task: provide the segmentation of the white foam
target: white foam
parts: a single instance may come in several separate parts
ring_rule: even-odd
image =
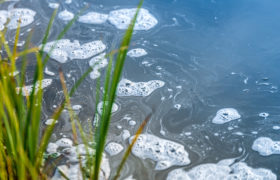
[[[136,8],[131,8],[133,9],[122,9],[111,11],[109,14],[109,19],[108,17],[109,22],[119,29],[127,29],[130,23],[136,12]],[[150,14],[148,10],[142,8],[139,13],[137,19],[134,29],[135,30],[148,30],[154,27],[158,22],[156,18],[151,14]]]
[[[75,39],[72,43],[69,39],[61,39],[61,40],[49,42],[45,44],[44,51],[44,52],[49,53],[51,50],[50,57],[53,59],[61,63],[65,63],[69,59],[87,59],[104,51],[106,48],[102,41],[98,40],[89,42],[82,45],[80,45],[79,41]],[[42,47],[42,45],[39,46]]]
[[[51,125],[55,120],[53,119],[49,119],[45,121],[46,126],[47,125]],[[58,121],[54,122],[57,123],[57,122]]]
[[[4,28],[4,25],[6,22],[8,18],[8,12],[4,10],[1,10],[0,13],[0,30],[1,32]]]
[[[70,164],[69,166],[65,165],[60,165],[59,167],[58,165],[59,172],[58,170],[57,169],[54,175],[51,179],[54,180],[64,180],[65,178],[61,176],[61,174],[59,171],[60,171],[64,173],[63,174],[67,176],[68,179],[73,180],[82,180],[83,178],[82,173],[80,168],[80,164],[76,164]],[[105,180],[109,179],[110,173],[110,166],[108,158],[103,154],[100,170],[99,177],[100,180]]]
[[[64,10],[60,12],[59,11],[58,18],[64,21],[69,21],[73,19],[74,18],[74,14],[71,12],[65,9],[66,10]]]
[[[217,112],[215,117],[213,118],[212,123],[217,124],[223,124],[233,120],[240,119],[241,117],[241,116],[236,109],[230,108],[223,108],[225,109],[221,109]]]
[[[74,111],[78,111],[82,109],[82,106],[80,105],[73,105],[72,108]]]
[[[136,125],[136,121],[132,120],[130,120],[129,123],[130,126],[135,126]]]
[[[130,57],[139,57],[147,55],[147,53],[144,49],[140,48],[136,48],[134,49],[130,49],[132,50],[128,51],[127,55]]]
[[[272,128],[275,130],[280,130],[280,126],[273,126]]]
[[[153,135],[147,134],[141,134],[138,138],[134,146],[133,147],[132,152],[134,155],[143,159],[150,159],[156,161],[157,163],[155,167],[155,170],[163,170],[168,168],[172,166],[182,166],[186,165],[190,163],[190,160],[188,156],[188,152],[184,149],[184,146],[178,143],[163,139],[160,138]],[[134,137],[134,136],[130,138],[130,143],[131,143]]]
[[[48,3],[48,6],[53,9],[56,9],[60,6],[59,3],[50,3],[52,2]]]
[[[57,149],[60,147],[55,143],[49,143],[47,147],[47,150],[46,151],[50,154],[52,154],[57,153]]]
[[[105,57],[106,55],[107,54],[103,53],[99,55],[95,57],[94,57],[89,61],[89,65],[93,67],[93,71],[90,74],[90,78],[93,79],[98,79],[96,78],[100,77],[100,71],[99,73],[100,69],[101,69],[107,66],[108,62],[107,63],[107,58]]]
[[[53,72],[49,71],[47,67],[46,67],[44,72],[46,72],[44,73],[50,76],[54,76],[56,74]]]
[[[154,91],[159,88],[163,87],[166,84],[162,81],[158,80],[153,80],[146,82],[133,82],[127,79],[123,79],[119,82],[117,92],[118,97],[119,96],[148,96]]]
[[[21,88],[22,90],[22,95],[24,96],[28,96],[30,95],[32,91],[33,85],[30,85],[26,86],[22,87],[24,88],[20,87],[17,87],[16,89],[17,93],[19,93]],[[43,89],[49,86],[49,84],[50,86],[53,80],[51,79],[44,79],[42,80],[42,84],[41,88]],[[34,93],[36,94],[38,92],[39,88],[39,83],[37,82],[35,86],[35,90]]]
[[[88,13],[79,17],[78,21],[82,23],[91,24],[101,24],[106,22],[108,18],[108,14],[106,14],[95,12],[88,12]]]
[[[72,141],[71,139],[66,138],[62,138],[58,140],[54,143],[59,147],[65,148],[68,147],[72,147],[73,142]]]
[[[98,113],[101,115],[102,113],[103,107],[103,103],[104,105],[103,101],[101,102],[99,102],[97,108]],[[113,103],[111,113],[113,113],[117,111],[118,109],[118,105],[115,103]],[[107,106],[108,102],[108,100],[106,104]]]
[[[259,113],[259,116],[265,118],[266,118],[270,115],[268,114],[270,113],[263,112]]]
[[[274,154],[280,154],[280,141],[274,141],[270,138],[266,137],[260,137],[256,139],[253,144],[252,147],[253,150],[259,152],[260,155],[264,156],[268,156]]]
[[[125,141],[127,139],[131,136],[129,131],[125,129],[125,130],[122,131],[122,139]]]
[[[249,167],[246,163],[240,162],[232,164],[233,163],[231,160],[227,161],[228,160],[224,160],[216,164],[208,163],[210,164],[203,164],[195,167],[188,171],[183,170],[182,168],[171,171],[168,175],[166,180],[218,180],[222,180],[226,179],[228,180],[232,179],[245,180],[251,180],[255,179],[262,180],[276,180],[277,178],[275,174],[270,170],[262,168],[256,168]]]
[[[66,5],[67,4],[71,4],[72,2],[72,0],[65,0]]]
[[[0,30],[2,30],[4,29],[4,25],[7,21],[7,19],[10,19],[9,24],[8,22],[7,28],[12,29],[17,29],[19,20],[20,20],[20,26],[22,27],[26,26],[30,24],[34,21],[34,17],[36,14],[36,12],[30,9],[24,8],[14,8],[16,9],[12,9],[9,11],[1,10],[0,13]]]
[[[114,156],[118,154],[124,149],[122,145],[114,142],[111,142],[107,144],[105,148],[105,150],[110,156]]]

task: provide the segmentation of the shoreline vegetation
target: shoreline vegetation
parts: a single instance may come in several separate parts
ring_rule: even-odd
[[[73,146],[78,147],[79,143],[78,139],[82,140],[84,152],[78,152],[82,149],[75,148],[80,175],[84,179],[107,179],[101,167],[106,139],[109,129],[112,108],[116,95],[116,90],[122,73],[122,69],[124,64],[138,14],[144,0],[140,0],[135,14],[123,37],[120,48],[109,53],[105,56],[110,60],[107,66],[104,87],[104,93],[100,92],[101,82],[100,78],[97,79],[96,92],[95,112],[97,115],[97,105],[100,101],[109,103],[103,103],[102,113],[99,119],[91,129],[91,133],[85,133],[71,104],[71,98],[87,76],[93,71],[94,67],[98,62],[91,67],[85,72],[71,89],[67,89],[63,71],[60,69],[59,74],[64,96],[64,100],[52,115],[52,120],[45,129],[41,130],[41,112],[43,97],[43,88],[51,83],[51,79],[49,80],[44,79],[44,69],[57,43],[67,32],[83,12],[83,9],[67,24],[57,38],[56,41],[48,53],[44,54],[44,49],[47,42],[55,18],[58,10],[54,10],[44,35],[41,47],[31,47],[32,29],[25,41],[24,50],[18,53],[17,46],[19,40],[21,23],[21,19],[19,19],[14,39],[14,46],[10,47],[6,42],[7,25],[9,20],[5,23],[5,27],[0,33],[0,49],[3,49],[0,55],[0,116],[1,120],[0,133],[0,175],[1,179],[28,179],[32,180],[43,179],[51,179],[55,168],[64,179],[71,179],[68,175],[56,166],[61,158],[54,154],[50,155],[45,153],[48,146],[56,123],[64,109],[68,110],[72,129],[73,141]],[[109,174],[110,177],[116,180],[120,177],[120,173],[138,137],[149,120],[152,114],[149,114],[140,126],[127,150],[124,154],[123,158],[115,174]],[[31,86],[25,85],[28,62],[29,57],[36,59],[36,66],[33,78],[33,82]],[[17,67],[17,61],[21,61],[21,67]],[[64,140],[65,147],[68,142]]]

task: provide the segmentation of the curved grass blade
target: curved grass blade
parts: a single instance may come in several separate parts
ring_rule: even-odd
[[[104,150],[106,138],[109,127],[111,115],[111,111],[113,103],[115,98],[117,86],[119,81],[124,63],[126,57],[127,51],[128,46],[129,46],[138,14],[143,3],[143,0],[141,0],[138,6],[135,14],[124,36],[123,40],[121,44],[120,52],[118,53],[117,58],[116,64],[114,69],[113,78],[111,83],[109,92],[104,93],[108,95],[108,99],[109,103],[104,112],[105,112],[102,116],[100,126],[100,132],[99,137],[97,141],[96,154],[94,172],[94,179],[98,180],[99,176],[100,166],[102,159],[102,154]]]

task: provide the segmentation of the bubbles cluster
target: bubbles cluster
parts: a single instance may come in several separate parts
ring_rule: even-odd
[[[143,159],[150,159],[156,161],[157,163],[155,167],[155,170],[163,170],[168,168],[172,166],[182,166],[187,165],[191,162],[188,156],[188,152],[184,149],[184,146],[178,143],[163,139],[160,138],[153,135],[147,134],[141,134],[138,138],[134,146],[133,147],[132,152],[134,155]],[[130,143],[131,143],[134,137],[134,136],[130,138]]]
[[[225,109],[221,109],[217,112],[215,117],[213,118],[212,123],[217,124],[223,124],[233,120],[240,119],[241,117],[241,116],[236,109],[232,108],[223,108]]]
[[[33,85],[30,85],[22,87],[17,87],[16,89],[17,93],[21,92],[19,91],[22,90],[22,95],[25,96],[29,96],[31,94],[33,87]],[[51,85],[53,80],[51,79],[43,79],[41,83],[42,83],[42,84],[41,88],[43,89]],[[35,95],[38,92],[39,88],[39,83],[38,81],[35,85]]]
[[[107,58],[104,56],[107,54],[103,53],[98,56],[94,57],[89,61],[89,65],[93,68],[93,70],[90,74],[90,78],[93,79],[97,79],[101,75],[99,71],[103,68],[107,66],[108,64]]]
[[[262,168],[254,168],[250,167],[245,163],[241,162],[235,163],[231,160],[223,160],[215,164],[210,163],[208,164],[203,164],[195,167],[188,171],[186,171],[182,169],[178,169],[171,171],[168,175],[167,180],[203,180],[208,179],[206,180],[229,179],[240,179],[244,180],[257,179],[276,180],[277,178],[275,174],[270,170]]]
[[[158,80],[153,80],[146,82],[133,82],[127,79],[123,79],[119,82],[117,92],[118,97],[119,96],[148,96],[154,91],[159,88],[163,87],[166,84],[162,81]]]
[[[17,8],[7,11],[5,10],[1,10],[0,13],[0,30],[3,30],[4,28],[5,23],[7,23],[7,20],[10,19],[10,20],[7,25],[7,28],[10,29],[17,29],[19,23],[20,21],[20,27],[22,27],[26,26],[30,24],[34,21],[34,17],[36,14],[36,12],[30,9],[24,8]]]
[[[274,154],[280,154],[280,141],[274,141],[270,138],[266,137],[260,137],[256,139],[253,144],[252,147],[253,150],[259,152],[260,155],[264,156],[268,156]]]
[[[145,50],[141,48],[137,48],[133,49],[130,49],[132,50],[128,51],[127,55],[130,57],[139,57],[147,55],[147,54],[146,50]]]
[[[49,42],[45,44],[44,51],[48,53],[51,58],[61,63],[65,63],[69,59],[87,59],[104,51],[106,48],[102,41],[98,40],[89,42],[81,45],[80,44],[78,40],[74,40],[72,43],[69,39],[61,39],[61,40]],[[42,45],[39,46],[42,47]]]
[[[107,144],[105,148],[105,151],[111,156],[117,155],[118,154],[124,149],[122,145],[114,142],[111,142]]]
[[[108,14],[106,14],[95,12],[88,12],[88,13],[79,17],[78,21],[82,23],[93,24],[101,24],[106,22],[108,18]]]
[[[109,14],[109,19],[108,17],[109,22],[119,29],[127,29],[136,12],[137,9],[136,8],[133,8],[129,9],[122,9],[111,11]],[[142,8],[139,12],[134,29],[137,30],[148,30],[154,27],[158,22],[156,18],[147,10]]]

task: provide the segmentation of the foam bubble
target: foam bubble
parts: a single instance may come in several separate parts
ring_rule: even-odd
[[[217,124],[223,124],[233,120],[240,119],[241,117],[237,110],[232,108],[223,108],[225,109],[221,109],[217,112],[215,117],[213,118],[212,123]]]
[[[260,137],[256,139],[253,144],[252,147],[253,150],[259,152],[260,155],[264,156],[268,156],[274,154],[280,154],[280,141],[274,141],[270,138],[266,137]]]
[[[74,18],[74,14],[71,12],[67,10],[66,10],[59,12],[58,17],[58,18],[64,21],[69,21],[73,19]]]
[[[98,79],[96,78],[100,77],[100,71],[99,73],[100,69],[101,69],[107,66],[108,62],[107,63],[107,58],[104,56],[107,54],[103,53],[98,56],[94,57],[89,61],[89,65],[93,67],[93,71],[90,74],[90,78],[93,79]]]
[[[155,170],[163,170],[175,165],[176,166],[182,166],[186,165],[190,163],[190,160],[188,156],[188,152],[184,149],[184,146],[178,143],[163,139],[160,138],[153,135],[147,134],[141,134],[138,138],[134,146],[133,147],[132,152],[134,155],[139,157],[143,159],[150,159],[156,161],[157,163],[155,167]],[[130,138],[130,143],[131,143],[134,137],[134,136]]]
[[[52,154],[57,153],[57,149],[60,147],[55,143],[49,143],[47,147],[47,150],[46,151],[50,154]]]
[[[132,50],[128,51],[127,55],[130,57],[139,57],[147,55],[147,53],[144,49],[140,48],[136,48],[134,49],[130,49]]]
[[[53,9],[56,9],[60,6],[59,3],[50,3],[52,2],[48,3],[48,6]]]
[[[49,119],[45,121],[46,126],[47,125],[51,125],[55,120],[53,119]],[[58,121],[54,122],[57,123],[57,122]]]
[[[82,23],[91,24],[101,24],[106,22],[108,18],[108,14],[104,14],[95,12],[88,12],[88,13],[79,17],[78,21]]]
[[[101,102],[99,102],[97,108],[98,113],[101,115],[102,113],[103,107],[103,103],[104,105],[103,101]],[[118,105],[115,103],[113,103],[111,113],[113,113],[117,111],[118,109]],[[106,105],[108,105],[108,101],[106,101]]]
[[[146,82],[133,82],[127,79],[123,79],[119,82],[117,92],[118,97],[119,96],[148,96],[154,91],[159,88],[163,87],[166,84],[162,81],[158,80],[153,80]]]
[[[49,71],[47,67],[46,66],[44,73],[50,76],[54,76],[56,74],[53,72]]]
[[[75,39],[72,43],[69,39],[61,39],[61,40],[49,42],[45,44],[44,51],[48,54],[51,50],[50,57],[53,59],[61,63],[65,63],[69,59],[87,59],[104,51],[106,48],[102,41],[99,40],[86,43],[82,45],[80,45],[79,41]],[[39,46],[42,47],[42,45]]]
[[[72,147],[73,142],[72,141],[71,139],[66,138],[62,138],[58,140],[54,143],[59,147],[65,148],[68,147]]]
[[[22,90],[22,95],[24,96],[28,96],[30,95],[32,91],[33,85],[28,85],[30,86],[21,87],[17,87],[16,90],[18,94],[22,88]],[[49,86],[49,84],[50,86],[53,80],[51,79],[43,79],[42,82],[42,87],[41,85],[42,89],[43,89]],[[35,95],[38,91],[39,89],[39,83],[37,82],[35,86]]]
[[[109,22],[115,26],[119,29],[127,29],[130,23],[136,12],[136,8],[131,8],[133,9],[122,9],[111,11],[109,14],[109,19],[108,17]],[[148,10],[144,9],[141,9],[138,15],[137,20],[135,25],[134,30],[148,30],[154,27],[158,22],[156,18],[151,14],[150,14]]]
[[[114,142],[111,142],[107,144],[105,148],[105,151],[111,156],[117,155],[118,154],[124,149],[122,145]]]
[[[270,113],[263,112],[259,113],[259,116],[265,118],[266,118],[270,115],[268,114]]]
[[[135,126],[136,125],[136,121],[130,120],[129,123],[130,126]]]
[[[125,129],[125,130],[122,131],[122,139],[125,141],[127,139],[131,136],[129,131]]]
[[[228,160],[223,160],[216,164],[209,163],[207,164],[203,164],[195,167],[188,171],[183,170],[182,168],[180,169],[176,169],[172,171],[168,174],[167,180],[206,180],[204,179],[210,180],[214,180],[221,179],[219,180],[228,179],[239,179],[246,180],[257,179],[262,180],[260,179],[271,180],[276,180],[277,178],[275,174],[270,170],[262,168],[256,168],[249,167],[246,163],[240,162],[232,164],[233,163],[231,160],[227,161]]]
[[[82,109],[82,106],[80,105],[73,105],[72,108],[74,111],[78,111]]]

